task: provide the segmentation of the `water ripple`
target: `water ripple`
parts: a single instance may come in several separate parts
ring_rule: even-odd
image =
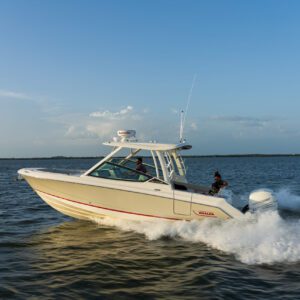
[[[16,180],[16,170],[23,167],[67,168],[84,170],[91,166],[95,160],[40,160],[0,161],[0,298],[23,299],[27,298],[60,299],[130,299],[134,298],[153,299],[278,299],[284,294],[284,299],[295,299],[300,297],[300,266],[297,249],[299,243],[299,210],[300,188],[297,180],[300,169],[299,158],[282,158],[269,158],[191,159],[187,161],[192,181],[208,183],[214,170],[219,169],[230,183],[230,187],[235,194],[244,195],[268,182],[268,186],[276,191],[280,199],[281,215],[270,217],[268,222],[255,225],[239,224],[238,228],[230,225],[197,224],[188,229],[182,225],[172,228],[166,228],[158,234],[151,232],[145,224],[133,225],[112,224],[85,222],[71,219],[56,212],[41,201],[25,182]],[[267,232],[265,240],[250,239],[251,234],[258,236],[269,226],[275,230]],[[265,257],[258,257],[259,249],[264,242],[268,247]],[[248,248],[252,250],[247,254],[252,260],[244,260]],[[216,247],[217,240],[213,235],[218,235],[219,243],[225,242]],[[266,257],[270,258],[268,264],[262,263]],[[231,243],[225,244],[226,236]],[[286,253],[285,260],[275,259],[281,258]]]

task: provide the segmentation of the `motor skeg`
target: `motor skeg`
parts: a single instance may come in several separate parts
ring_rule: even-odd
[[[278,206],[277,200],[276,199],[272,190],[266,189],[259,189],[250,193],[249,198],[249,210],[250,212],[254,212],[268,210],[277,210]]]

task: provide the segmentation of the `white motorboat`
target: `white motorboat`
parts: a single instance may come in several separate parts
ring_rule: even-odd
[[[241,218],[245,214],[227,202],[225,198],[217,194],[211,196],[209,187],[187,183],[185,164],[179,152],[193,148],[185,142],[177,144],[143,143],[135,141],[135,131],[129,130],[123,130],[118,132],[119,138],[103,144],[112,147],[112,151],[104,158],[82,175],[75,175],[63,174],[40,169],[25,168],[17,172],[23,177],[40,197],[47,203],[55,209],[66,215],[76,218],[90,220],[101,217],[106,217],[136,220],[154,220],[161,219],[173,221],[178,220],[190,220],[208,218],[217,218],[222,219]],[[266,190],[252,192],[249,199],[250,210],[265,207],[276,206],[276,201],[270,191]],[[135,160],[138,155],[144,157],[143,170],[137,170]],[[148,156],[143,155],[146,151]]]

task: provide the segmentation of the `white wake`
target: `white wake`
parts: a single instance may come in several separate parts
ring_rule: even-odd
[[[155,240],[163,237],[178,238],[194,243],[202,242],[213,248],[235,256],[240,261],[247,264],[270,264],[284,262],[293,262],[300,261],[300,220],[284,219],[279,215],[277,211],[271,211],[253,215],[248,212],[243,220],[236,220],[234,219],[227,221],[208,219],[201,221],[193,221],[189,222],[183,221],[170,222],[166,221],[148,222],[140,222],[121,220],[117,220],[108,218],[93,220],[100,224],[114,226],[126,231],[133,231],[144,235],[148,240]],[[300,209],[300,197],[292,194],[286,190],[282,190],[277,193],[279,202],[279,206],[286,209]]]

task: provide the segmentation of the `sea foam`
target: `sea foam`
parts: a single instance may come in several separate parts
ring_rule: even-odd
[[[279,208],[292,211],[295,212],[300,212],[300,196],[293,194],[290,190],[286,188],[283,188],[279,190],[275,195],[278,201],[279,207]]]
[[[300,220],[290,219],[283,219],[276,210],[267,212],[253,214],[247,213],[242,220],[233,219],[226,221],[210,219],[206,219],[202,221],[174,221],[176,222],[162,221],[150,222],[146,221],[140,222],[123,220],[119,220],[107,218],[93,220],[100,224],[113,226],[125,231],[133,231],[137,233],[142,234],[149,240],[156,240],[164,237],[175,238],[180,238],[188,242],[197,243],[203,243],[213,248],[228,254],[234,255],[240,261],[247,264],[268,264],[300,261]],[[300,209],[300,197],[292,194],[287,190],[282,190],[276,193],[279,201],[279,206],[285,209]]]

